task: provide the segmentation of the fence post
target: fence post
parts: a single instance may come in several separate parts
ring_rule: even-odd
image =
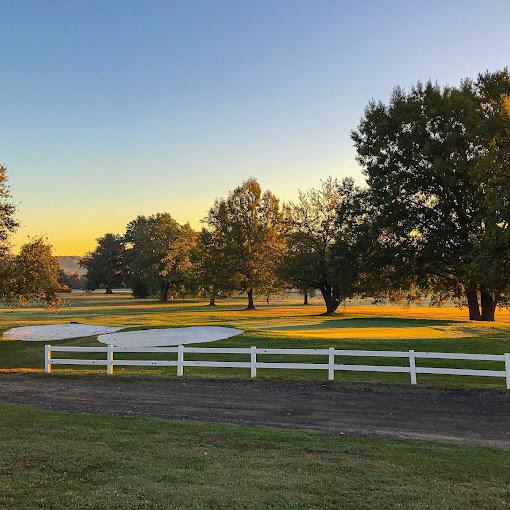
[[[47,344],[46,346],[45,344],[45,373],[51,373],[51,345]]]
[[[251,378],[255,378],[256,377],[257,369],[256,365],[257,361],[256,352],[256,346],[251,346],[250,351],[251,349],[250,356],[251,354],[250,359]]]
[[[413,350],[409,350],[409,366],[410,370],[411,384],[415,385],[417,384],[416,373],[415,355],[415,351]]]
[[[505,353],[504,355],[505,361],[506,381],[506,385],[508,390],[510,390],[510,353]]]
[[[107,375],[113,375],[114,354],[113,349],[114,349],[113,345],[108,345],[107,350]]]
[[[334,363],[335,349],[333,348],[329,348],[328,353],[328,380],[333,382],[334,378]]]
[[[184,358],[183,345],[179,345],[178,348],[177,372],[177,374],[178,378],[179,377],[183,376],[183,366]]]

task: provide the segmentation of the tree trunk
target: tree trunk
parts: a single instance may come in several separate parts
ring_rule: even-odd
[[[253,289],[249,289],[247,293],[248,299],[248,305],[246,309],[249,310],[255,310],[255,307],[253,297]]]
[[[470,287],[466,289],[466,295],[468,303],[469,315],[469,320],[479,321],[482,320],[480,312],[478,297],[477,291],[476,287]]]
[[[492,295],[491,295],[483,290],[481,292],[481,310],[482,308],[481,319],[483,321],[491,321],[489,322],[495,321],[496,302]]]
[[[209,306],[216,306],[215,300],[216,296],[214,292],[212,292],[210,296]]]
[[[304,300],[303,305],[307,305],[309,304],[308,301],[308,291],[306,290],[304,290]]]
[[[111,286],[109,285],[107,285],[106,290],[106,294],[113,294],[113,291]]]
[[[331,315],[335,314],[338,305],[335,305],[335,301],[332,296],[331,292],[331,288],[328,286],[324,286],[320,288],[325,303],[326,309],[325,315]]]
[[[168,282],[164,282],[166,283],[162,284],[161,291],[160,301],[163,302],[168,302],[169,290],[169,284]]]

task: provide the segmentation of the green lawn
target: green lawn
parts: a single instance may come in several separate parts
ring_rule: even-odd
[[[88,508],[92,509],[215,508],[354,509],[366,508],[389,509],[490,509],[507,508],[510,497],[510,452],[494,449],[342,436],[313,432],[161,420],[55,413],[26,407],[0,404],[0,508],[25,509]],[[71,297],[59,311],[48,312],[40,308],[0,309],[0,333],[13,326],[76,321],[95,324],[121,325],[131,329],[199,325],[223,325],[243,328],[244,334],[209,346],[306,347],[335,347],[340,349],[415,350],[458,352],[499,353],[510,352],[510,313],[500,313],[501,321],[493,325],[467,323],[462,309],[414,309],[360,305],[344,307],[336,317],[323,317],[320,305],[304,307],[292,300],[259,307],[256,312],[242,311],[244,302],[233,300],[211,309],[202,302],[189,300],[163,304],[150,300],[135,300],[126,295],[84,295]],[[5,341],[0,341],[0,370],[35,370],[42,373],[44,342]],[[439,376],[418,376],[419,385],[504,388],[504,379]],[[336,374],[336,381],[361,381],[409,384],[408,375],[344,372]],[[326,371],[258,370],[258,376],[326,380]],[[186,368],[186,377],[249,377],[249,370]],[[116,368],[117,376],[175,377],[175,368]],[[427,365],[502,369],[502,363],[427,361]],[[56,374],[104,374],[104,369],[54,367]],[[101,345],[92,337],[51,343],[65,345]],[[369,362],[399,364],[399,360],[373,359]],[[366,363],[366,359],[346,358],[345,363]],[[213,359],[242,359],[237,356],[217,356]],[[158,357],[154,355],[133,354],[125,357]],[[295,356],[294,361],[314,359]],[[271,355],[266,360],[282,360]]]
[[[355,509],[366,508],[389,509],[506,509],[510,500],[510,452],[492,449],[329,435],[324,433],[158,420],[55,413],[22,406],[0,405],[0,508],[25,509],[89,508],[94,509],[157,509],[178,508],[211,509],[275,508],[282,509]]]
[[[201,301],[184,300],[164,305],[153,300],[134,300],[128,295],[107,296],[95,294],[85,294],[67,298],[62,308],[55,312],[48,312],[40,308],[16,309],[4,309],[0,311],[0,332],[17,325],[78,321],[85,323],[121,325],[131,329],[199,325],[223,325],[243,328],[245,333],[227,340],[200,346],[230,347],[321,348],[384,350],[404,350],[502,354],[510,351],[510,314],[501,310],[498,314],[500,322],[493,324],[471,323],[465,320],[465,311],[456,309],[410,308],[367,306],[350,306],[341,309],[337,317],[326,317],[319,315],[322,310],[318,301],[315,306],[303,307],[296,301],[277,302],[267,306],[261,304],[256,312],[243,311],[244,301],[232,300],[215,307],[208,307]],[[2,341],[0,345],[0,369],[42,369],[44,342]],[[418,384],[458,387],[505,388],[505,379],[420,375]],[[410,384],[407,374],[394,374],[351,372],[337,372],[335,380]],[[437,360],[418,360],[419,365],[503,370],[504,363]],[[327,376],[326,371],[312,371],[258,370],[258,377],[279,377],[324,380]],[[194,368],[186,368],[186,375],[197,377],[249,377],[249,370]],[[119,368],[115,372],[122,375],[175,376],[175,368]],[[345,363],[405,365],[405,359],[359,358],[344,358]],[[54,367],[55,373],[103,373],[103,369],[72,367]],[[325,358],[266,356],[262,361],[312,361],[323,362]],[[79,345],[100,345],[94,337],[56,342],[52,344]],[[225,359],[248,360],[246,356],[197,356],[193,359]],[[163,359],[164,356],[136,354],[123,357]],[[88,354],[82,357],[95,357]]]

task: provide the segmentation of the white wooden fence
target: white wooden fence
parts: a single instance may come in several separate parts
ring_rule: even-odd
[[[335,371],[349,371],[399,373],[406,373],[410,375],[411,384],[417,384],[417,374],[433,374],[506,378],[506,387],[510,390],[510,353],[500,354],[474,354],[403,351],[381,351],[322,349],[269,349],[253,347],[249,348],[207,348],[178,346],[174,347],[129,348],[109,346],[105,347],[78,347],[45,345],[45,371],[50,374],[52,365],[93,365],[106,366],[107,375],[113,375],[114,366],[150,366],[154,367],[171,366],[177,367],[177,376],[183,376],[185,367],[234,368],[250,368],[251,378],[257,377],[257,369],[298,369],[325,370],[328,374],[328,380],[334,380]],[[473,361],[494,361],[504,363],[505,370],[445,368],[417,366],[416,359],[468,360]],[[408,358],[407,366],[343,364],[336,362],[343,357]],[[279,362],[261,361],[258,355],[276,355],[321,356],[326,358],[323,363]],[[249,361],[210,361],[185,359],[183,354],[236,354],[249,355]],[[114,353],[177,353],[177,360],[138,360],[114,358]],[[106,353],[106,359],[87,359],[53,358],[54,352],[89,353]]]

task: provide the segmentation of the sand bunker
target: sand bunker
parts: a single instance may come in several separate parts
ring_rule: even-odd
[[[217,327],[195,327],[173,328],[141,330],[101,335],[97,339],[103,343],[120,347],[149,347],[172,346],[187,344],[201,343],[215,341],[228,338],[243,333],[243,331],[235,328]]]
[[[124,328],[118,327],[112,327],[82,324],[55,324],[53,325],[46,325],[18,327],[10,329],[3,334],[4,338],[26,341],[42,341],[59,340],[97,335],[117,332]]]

